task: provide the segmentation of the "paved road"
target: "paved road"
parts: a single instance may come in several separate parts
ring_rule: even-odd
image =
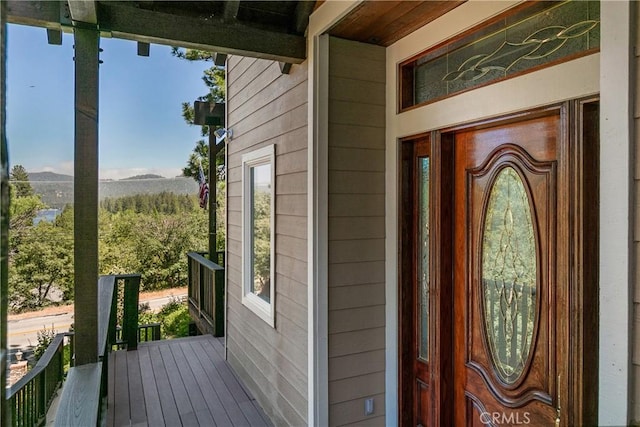
[[[20,349],[24,352],[37,344],[37,332],[46,329],[53,329],[58,333],[67,331],[73,322],[73,312],[54,315],[42,316],[17,320],[10,320],[8,323],[8,348],[10,353],[13,353]],[[152,310],[156,310],[169,301],[173,296],[169,296],[156,298],[146,300],[144,299],[140,302],[148,302]],[[186,294],[175,296],[181,298],[186,297]]]

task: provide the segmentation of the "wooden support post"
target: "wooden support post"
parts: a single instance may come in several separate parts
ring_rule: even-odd
[[[0,171],[1,176],[0,183],[0,389],[3,393],[0,397],[0,427],[10,425],[9,415],[7,411],[5,388],[7,384],[7,329],[8,289],[8,266],[9,200],[9,180],[8,159],[6,135],[6,13],[7,7],[6,2],[0,2],[0,160],[1,164]]]
[[[216,157],[217,153],[216,140],[213,130],[213,126],[209,126],[209,208],[209,259],[214,262],[216,262],[217,245],[217,178]]]
[[[213,291],[214,297],[213,318],[214,324],[214,329],[213,336],[220,337],[224,336],[224,312],[225,306],[224,301],[224,285],[225,269],[220,269],[212,272],[214,275],[214,287]]]
[[[99,34],[97,30],[77,27],[74,31],[75,55],[75,138],[74,179],[74,267],[75,282],[74,299],[74,318],[76,366],[97,362],[98,358],[98,292],[97,288],[98,280],[98,138]]]
[[[138,314],[139,292],[141,276],[139,275],[133,275],[124,277],[124,295],[123,326],[123,339],[127,344],[127,350],[133,350],[137,349]]]

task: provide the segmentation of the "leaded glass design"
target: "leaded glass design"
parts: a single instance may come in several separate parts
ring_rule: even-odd
[[[429,173],[429,158],[418,158],[419,203],[418,258],[418,266],[419,312],[419,328],[418,332],[419,336],[418,357],[426,361],[428,360],[428,338],[429,316],[429,245],[430,241],[429,226],[429,192],[430,188]]]
[[[440,99],[462,91],[511,77],[533,68],[547,66],[569,57],[595,51],[600,46],[600,9],[598,1],[567,1],[563,2],[532,2],[530,7],[488,25],[483,25],[469,35],[428,52],[416,60],[402,67],[413,67],[413,77],[401,83],[413,86],[413,100],[402,100],[403,108]]]
[[[481,265],[482,289],[486,334],[493,363],[500,378],[507,383],[514,383],[522,373],[531,350],[533,333],[536,319],[537,273],[537,261],[535,236],[529,198],[522,179],[513,167],[507,166],[499,172],[490,190],[482,234],[482,251]]]

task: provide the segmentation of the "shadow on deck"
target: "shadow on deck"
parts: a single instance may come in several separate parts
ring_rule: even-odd
[[[107,426],[231,426],[272,426],[271,422],[251,395],[244,387],[224,358],[224,347],[222,341],[209,335],[193,337],[140,343],[136,351],[115,351],[110,354],[108,390]]]

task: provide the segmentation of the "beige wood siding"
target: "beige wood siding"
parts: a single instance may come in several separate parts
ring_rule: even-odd
[[[385,220],[385,49],[371,45],[331,38],[329,52],[329,142],[328,146],[329,184],[328,228],[329,240],[328,338],[329,368],[329,424],[334,425],[384,425],[385,357]],[[374,398],[374,415],[364,416],[365,398]]]
[[[307,64],[293,65],[289,75],[282,75],[277,62],[233,56],[228,61],[228,123],[233,132],[233,137],[228,146],[228,173],[227,276],[228,280],[227,343],[229,361],[276,425],[305,425],[307,417],[307,150]],[[276,236],[275,330],[242,304],[242,211],[242,182],[241,163],[242,155],[270,144],[275,144],[276,202],[275,232]]]
[[[636,94],[635,99],[634,115],[635,121],[635,159],[634,182],[635,199],[634,232],[634,259],[635,277],[634,286],[633,317],[632,332],[633,336],[632,349],[632,383],[633,389],[630,395],[630,405],[631,419],[640,424],[640,132],[636,131],[640,128],[640,24],[640,7],[635,6],[633,9],[636,14],[634,21],[637,25],[635,27],[635,69],[636,77],[634,80],[636,85],[635,90]]]

